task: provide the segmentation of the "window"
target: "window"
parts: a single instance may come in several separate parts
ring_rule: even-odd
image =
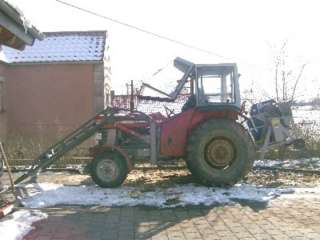
[[[198,84],[199,84],[199,92],[200,102],[205,103],[233,103],[235,102],[233,86],[233,80],[232,73],[228,73],[226,74],[222,74],[202,75],[200,76]]]

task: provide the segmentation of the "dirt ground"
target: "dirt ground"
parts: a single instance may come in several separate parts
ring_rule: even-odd
[[[196,183],[196,179],[194,179],[189,171],[185,168],[180,167],[175,169],[170,168],[166,169],[142,168],[132,170],[129,174],[123,185],[126,186],[135,186],[141,188],[146,191],[151,190],[157,187],[169,187],[176,184]],[[284,172],[277,170],[252,170],[243,181],[245,183],[260,185],[268,187],[288,186],[301,187],[311,187],[320,184],[320,175],[311,173],[304,173]],[[78,185],[83,184],[90,185],[94,184],[89,175],[71,172],[63,171],[61,172],[46,172],[41,174],[38,178],[38,182],[49,182],[70,185]],[[16,177],[22,173],[15,173]],[[8,179],[4,180],[8,184]],[[3,177],[7,178],[7,176]]]

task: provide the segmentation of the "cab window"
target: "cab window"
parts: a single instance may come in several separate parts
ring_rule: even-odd
[[[223,74],[203,74],[199,76],[198,80],[199,98],[200,102],[205,103],[235,103],[233,80],[232,72],[229,73]]]

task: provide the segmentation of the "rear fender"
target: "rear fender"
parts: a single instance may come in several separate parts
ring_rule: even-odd
[[[160,151],[162,156],[182,157],[185,155],[185,151],[189,133],[200,124],[203,122],[213,118],[219,119],[224,118],[232,120],[236,120],[239,114],[238,109],[227,109],[222,107],[210,108],[201,108],[193,108],[181,113],[174,116],[161,124]]]

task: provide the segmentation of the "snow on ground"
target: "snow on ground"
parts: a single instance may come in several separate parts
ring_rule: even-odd
[[[298,123],[304,121],[308,122],[312,122],[319,121],[320,119],[320,109],[316,109],[311,106],[301,106],[299,107],[293,107],[292,109],[294,120]]]
[[[34,222],[47,218],[47,215],[39,211],[20,210],[0,220],[0,239],[7,240],[18,240],[23,239],[23,238],[27,233],[33,229],[32,224]]]
[[[283,194],[279,196],[281,200],[282,199],[298,199],[296,198],[305,199],[320,199],[320,185],[319,187],[309,188],[295,188],[294,190],[294,194]]]
[[[303,159],[298,159],[292,160],[294,159],[284,160],[271,160],[267,159],[263,160],[256,160],[254,164],[255,167],[273,167],[278,168],[293,169],[297,169],[316,170],[320,170],[320,158],[304,158],[306,159],[301,158]]]
[[[268,188],[245,184],[238,184],[229,188],[219,188],[199,186],[192,184],[178,185],[168,188],[158,188],[153,191],[144,192],[135,187],[122,187],[114,189],[104,189],[93,186],[65,186],[60,184],[46,183],[30,184],[25,187],[29,196],[26,198],[22,199],[22,204],[27,207],[34,208],[38,208],[49,207],[59,205],[96,205],[109,207],[114,206],[138,206],[140,205],[158,207],[172,207],[194,205],[212,205],[233,203],[238,200],[254,202],[267,202],[279,196],[288,194],[295,198],[303,197],[307,193],[313,198],[320,198],[320,187],[300,189],[294,188]]]
[[[308,127],[312,126],[318,128],[320,127],[320,109],[315,109],[311,106],[304,106],[302,107],[293,107],[292,112],[293,112],[293,116],[295,123],[302,125],[304,127]]]

